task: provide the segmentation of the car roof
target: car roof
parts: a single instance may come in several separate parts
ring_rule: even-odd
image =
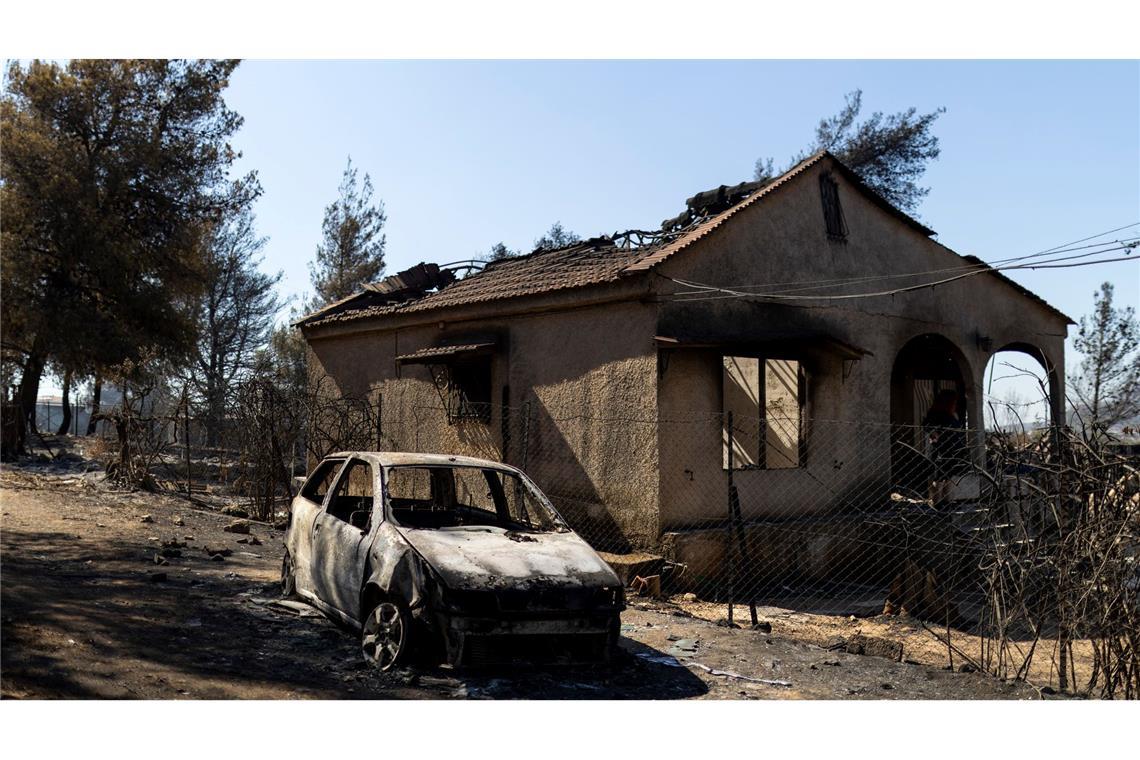
[[[340,459],[350,457],[357,457],[382,467],[403,466],[449,466],[486,467],[515,471],[518,469],[504,463],[471,457],[455,455],[431,454],[404,452],[346,451],[328,455],[325,459]]]

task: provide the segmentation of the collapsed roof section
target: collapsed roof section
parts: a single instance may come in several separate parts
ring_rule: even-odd
[[[297,325],[312,327],[375,317],[498,300],[574,288],[614,281],[630,271],[630,266],[684,237],[705,222],[751,196],[764,187],[766,183],[750,182],[732,186],[722,186],[687,199],[685,211],[680,216],[664,221],[660,230],[633,230],[596,237],[554,249],[539,248],[529,254],[493,261],[463,279],[457,279],[452,271],[424,262],[378,283],[368,285],[359,293],[329,305],[298,320]]]

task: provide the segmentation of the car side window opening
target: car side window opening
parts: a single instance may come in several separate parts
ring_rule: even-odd
[[[563,529],[556,517],[540,500],[522,479],[511,473],[490,468],[402,466],[388,469],[387,494],[393,517],[397,523],[408,527],[439,528],[478,525],[501,527],[509,530],[550,531]]]
[[[351,522],[352,513],[361,511],[371,514],[373,506],[373,478],[372,467],[364,461],[352,460],[338,481],[333,497],[329,501],[327,510],[330,515],[346,522]]]
[[[344,461],[343,459],[330,459],[321,463],[306,482],[301,491],[301,496],[319,505],[324,501],[325,497],[332,485],[334,479]]]

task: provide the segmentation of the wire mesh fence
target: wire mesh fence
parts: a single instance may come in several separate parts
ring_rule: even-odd
[[[536,402],[493,411],[488,424],[449,421],[444,408],[421,405],[400,419],[379,418],[385,448],[432,453],[460,453],[502,460],[521,467],[540,486],[568,523],[642,591],[680,601],[696,599],[702,611],[746,624],[774,609],[829,616],[907,615],[942,643],[949,659],[1005,677],[1031,678],[1054,687],[1140,696],[1140,566],[1140,479],[1135,464],[1058,428],[991,433],[954,426],[914,426],[801,418],[734,419],[732,414],[595,415],[558,412]]]
[[[1109,696],[1140,696],[1140,477],[1137,462],[1058,428],[988,433],[951,424],[916,426],[767,414],[758,418],[710,411],[629,409],[596,414],[574,399],[533,399],[517,405],[496,404],[464,413],[424,398],[346,397],[321,386],[290,397],[271,384],[254,381],[243,386],[220,421],[203,419],[189,405],[133,423],[150,431],[135,437],[160,452],[153,460],[172,488],[196,493],[219,491],[248,499],[250,515],[271,520],[287,507],[292,479],[335,450],[376,450],[469,455],[515,465],[529,474],[569,525],[611,563],[635,593],[666,599],[695,614],[745,626],[777,612],[831,619],[906,615],[946,652],[946,659],[1003,676]]]

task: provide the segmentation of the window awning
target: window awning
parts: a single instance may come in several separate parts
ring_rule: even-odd
[[[709,336],[687,335],[656,335],[654,341],[663,348],[698,349],[715,349],[730,353],[768,355],[774,358],[791,358],[806,352],[831,354],[846,360],[858,360],[873,353],[869,351],[824,333],[806,331],[802,332],[789,331],[756,334],[747,337],[717,338]]]
[[[496,345],[493,341],[459,345],[431,347],[422,349],[406,355],[398,356],[396,360],[402,364],[436,364],[447,363],[449,360],[492,353]]]

